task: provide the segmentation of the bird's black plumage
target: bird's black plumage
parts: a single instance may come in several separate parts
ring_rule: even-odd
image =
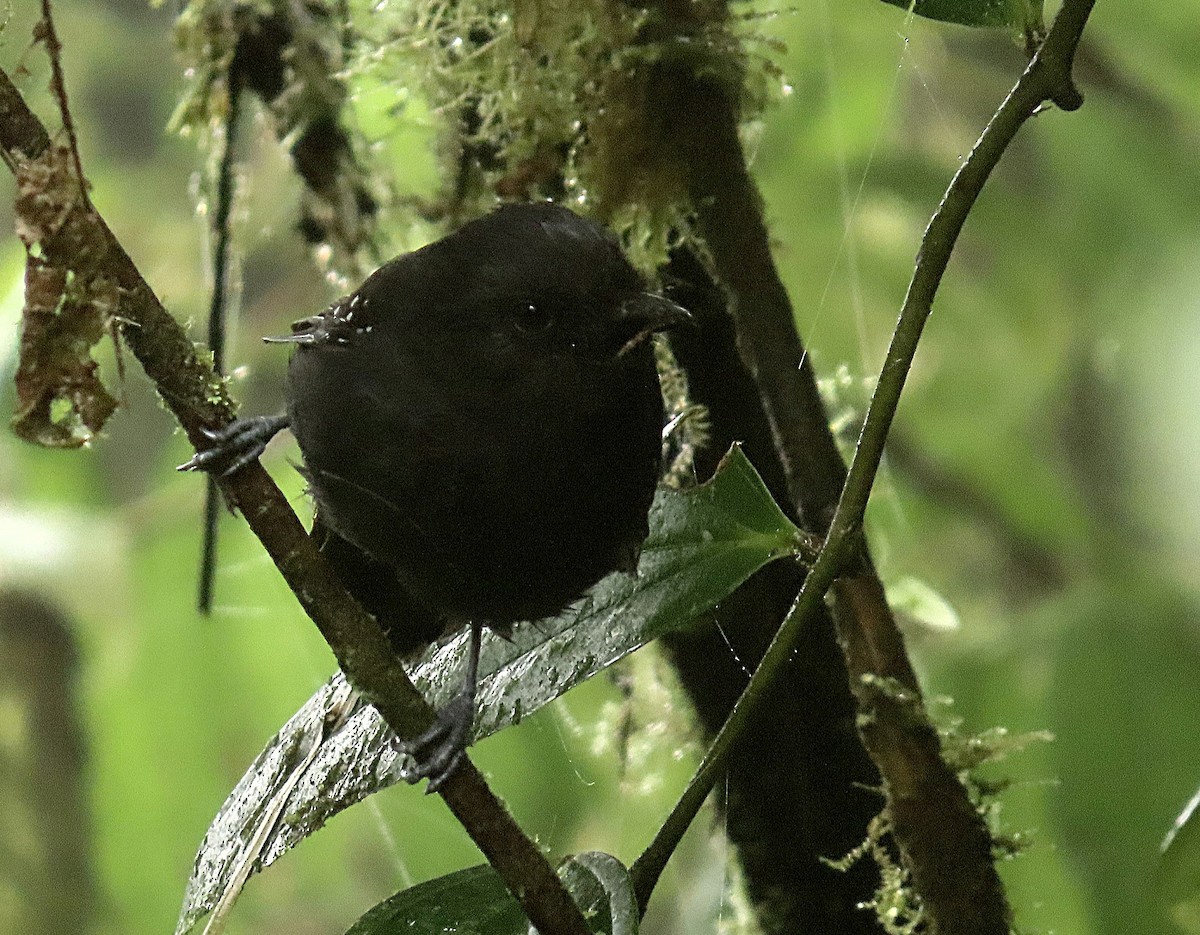
[[[558,613],[611,570],[635,571],[659,470],[663,406],[649,334],[679,322],[684,311],[647,291],[609,232],[563,208],[545,203],[504,206],[426,248],[395,258],[371,275],[354,294],[296,325],[285,341],[296,345],[288,370],[286,420],[299,444],[329,553],[344,582],[378,616],[387,616],[388,592],[397,583],[445,622],[507,630],[514,622]],[[470,705],[465,726],[454,724],[454,739],[427,738],[422,759],[437,761],[419,771],[439,781],[452,769],[470,726]],[[231,465],[225,452],[190,466],[208,468]],[[272,434],[285,420],[260,420],[259,436]],[[260,437],[242,459],[262,451]],[[381,590],[378,577],[395,575]]]

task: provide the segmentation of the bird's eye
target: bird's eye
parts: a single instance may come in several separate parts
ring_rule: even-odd
[[[546,331],[553,322],[553,315],[550,309],[542,304],[531,302],[524,302],[518,306],[516,314],[516,325],[519,330],[526,333],[536,333]]]

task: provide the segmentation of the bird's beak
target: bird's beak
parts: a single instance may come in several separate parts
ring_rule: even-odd
[[[621,343],[617,357],[623,356],[647,340],[652,334],[670,329],[691,320],[691,314],[681,306],[664,297],[650,293],[641,293],[623,303],[614,326],[616,334]]]
[[[263,337],[264,343],[279,344],[313,345],[318,342],[317,332],[322,322],[322,316],[314,316],[294,322],[291,327],[293,332],[289,335]]]
[[[296,333],[298,334],[275,336],[264,336],[262,339],[264,343],[273,344],[281,344],[312,345],[318,343],[315,335],[311,333]]]

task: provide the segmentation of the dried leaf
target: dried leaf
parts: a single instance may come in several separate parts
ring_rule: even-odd
[[[48,447],[77,448],[91,441],[118,405],[102,384],[90,349],[106,334],[118,307],[119,293],[116,283],[98,272],[106,249],[94,224],[78,223],[77,212],[90,210],[73,169],[70,153],[65,147],[51,147],[40,158],[23,163],[17,167],[16,232],[27,247],[26,292],[18,369],[15,378],[17,400],[11,426],[21,438]]]

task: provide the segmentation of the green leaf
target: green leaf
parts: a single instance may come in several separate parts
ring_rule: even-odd
[[[374,907],[364,915],[347,931],[346,935],[441,935],[449,931],[459,935],[525,935],[528,923],[518,903],[508,892],[500,878],[490,866],[484,864],[460,871],[407,888]]]
[[[929,631],[946,633],[960,628],[960,618],[953,606],[926,581],[914,576],[907,575],[886,584],[887,603],[895,612]]]
[[[627,868],[613,856],[600,852],[587,852],[567,859],[559,868],[559,873],[576,904],[580,906],[592,932],[607,935],[636,935],[640,923],[636,900]]]
[[[557,617],[517,627],[510,641],[489,633],[483,645],[474,736],[477,740],[518,721],[658,636],[684,626],[728,596],[753,573],[772,560],[798,553],[802,535],[778,507],[741,449],[734,446],[710,482],[685,491],[659,489],[650,514],[651,533],[646,541],[636,577],[616,572],[598,583],[581,602]],[[340,673],[318,691],[278,733],[239,782],[214,819],[197,856],[176,932],[184,935],[228,893],[235,893],[246,876],[269,864],[345,808],[399,781],[403,762],[394,749],[393,736],[373,708],[359,702],[347,710],[349,691]],[[433,704],[440,704],[459,688],[466,633],[430,647],[410,672],[414,682]]]
[[[441,935],[449,931],[461,935],[526,935],[533,932],[521,909],[492,868],[485,864],[463,870],[405,889],[371,909],[348,930],[345,935]],[[613,856],[598,852],[589,852],[568,858],[557,870],[594,935],[637,935],[640,920],[627,869]]]
[[[911,9],[916,15],[935,20],[976,27],[1001,27],[1032,28],[1039,27],[1042,22],[1042,0],[883,0],[888,3],[906,10]]]

